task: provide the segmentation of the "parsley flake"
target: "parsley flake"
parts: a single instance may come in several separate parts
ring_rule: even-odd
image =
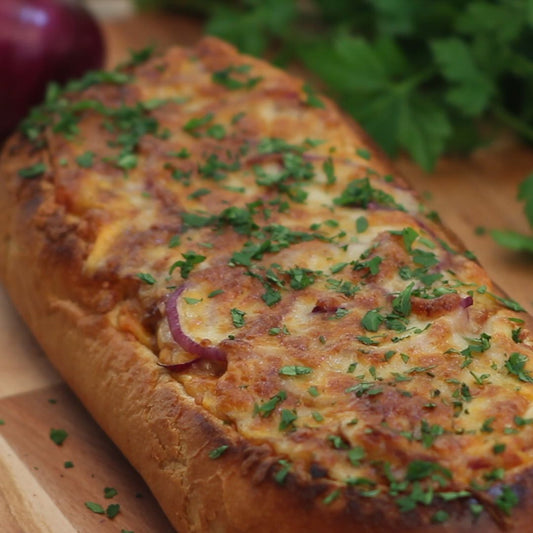
[[[82,154],[76,158],[76,161],[79,166],[83,168],[89,168],[93,166],[94,161],[95,153],[91,151],[86,151],[86,152]]]
[[[229,445],[222,445],[214,449],[209,452],[208,457],[211,459],[217,459],[221,457],[229,448]]]
[[[104,490],[104,498],[109,499],[110,499],[117,495],[118,493],[117,489],[112,487],[105,487]]]
[[[244,327],[245,323],[245,318],[244,318],[246,314],[245,312],[236,308],[232,308],[230,311],[233,324],[236,328],[240,328]]]
[[[184,260],[178,260],[170,267],[169,271],[169,275],[171,275],[175,269],[179,267],[180,269],[181,277],[186,280],[195,266],[203,262],[207,258],[204,256],[196,253],[192,251],[190,251],[182,254]]]
[[[290,366],[284,366],[279,370],[279,374],[285,376],[292,376],[307,375],[312,373],[313,369],[305,366],[292,365]]]
[[[105,509],[99,504],[94,502],[88,501],[86,503],[85,501],[85,506],[94,513],[99,514],[105,514]]]
[[[137,277],[147,284],[152,285],[156,283],[156,279],[149,273],[142,273],[142,272],[137,274]]]
[[[45,173],[47,169],[44,163],[40,162],[28,167],[22,168],[18,170],[18,174],[21,178],[30,179],[36,178],[40,176]]]
[[[62,445],[68,436],[68,434],[66,430],[62,429],[56,429],[52,428],[49,435],[51,440],[58,446]]]
[[[262,418],[269,417],[275,409],[279,403],[283,402],[287,397],[287,393],[282,390],[273,396],[268,400],[261,405],[255,404],[254,409],[254,414],[259,414]]]
[[[306,95],[306,99],[305,103],[310,106],[313,107],[324,109],[325,105],[323,101],[319,98],[315,89],[309,84],[305,83],[302,88]]]
[[[533,383],[533,378],[530,374],[530,371],[526,370],[525,366],[529,359],[527,355],[522,354],[518,352],[513,352],[510,356],[508,360],[506,360],[504,364],[509,373],[517,376],[519,380],[525,382],[529,383]]]
[[[108,506],[106,510],[106,514],[109,519],[113,519],[114,518],[119,514],[120,510],[120,504],[116,503],[113,503]]]

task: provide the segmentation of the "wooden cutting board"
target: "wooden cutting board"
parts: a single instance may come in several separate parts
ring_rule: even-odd
[[[0,287],[0,529],[8,533],[80,533],[133,531],[137,533],[165,533],[173,530],[144,483],[86,412],[49,364],[12,306],[4,290]],[[533,151],[520,146],[511,139],[505,139],[467,159],[449,158],[442,160],[433,175],[427,175],[407,160],[398,160],[398,166],[414,185],[430,207],[436,209],[444,220],[479,258],[499,285],[533,313],[533,257],[510,252],[498,247],[482,229],[504,228],[527,232],[527,224],[520,205],[515,200],[517,184],[533,169]],[[198,21],[177,17],[138,16],[104,23],[110,64],[115,64],[132,48],[140,48],[152,42],[163,48],[171,44],[193,44],[202,33]],[[97,503],[105,509],[111,504],[120,504],[120,511],[114,519],[94,512],[85,506],[85,502]],[[49,437],[51,428],[67,430],[68,436],[61,446],[56,444]],[[104,498],[105,487],[116,488],[117,494],[111,498]]]

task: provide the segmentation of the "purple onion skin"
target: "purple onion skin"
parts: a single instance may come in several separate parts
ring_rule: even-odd
[[[168,323],[171,334],[175,342],[186,351],[198,358],[194,360],[205,359],[215,361],[226,361],[226,354],[222,349],[216,346],[205,346],[196,342],[183,331],[181,324],[179,312],[177,306],[179,299],[187,286],[182,285],[167,297],[165,304]],[[176,367],[181,365],[171,365]]]
[[[86,71],[101,68],[104,62],[105,50],[103,35],[96,21],[86,9],[79,5],[63,0],[0,0],[0,143],[9,135],[32,106],[39,103],[43,98],[48,83],[52,81],[60,83],[79,77]]]

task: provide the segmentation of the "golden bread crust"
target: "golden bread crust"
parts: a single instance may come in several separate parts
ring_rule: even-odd
[[[492,284],[486,273],[449,232],[421,210],[417,197],[357,125],[343,117],[336,107],[296,79],[217,40],[205,38],[194,50],[176,49],[140,65],[126,67],[111,81],[102,79],[52,101],[46,109],[55,122],[45,124],[36,119],[6,144],[0,163],[0,276],[16,305],[55,366],[96,419],[145,479],[178,531],[358,531],[526,531],[529,518],[532,428],[528,411],[533,394],[528,357],[533,354],[532,322]]]

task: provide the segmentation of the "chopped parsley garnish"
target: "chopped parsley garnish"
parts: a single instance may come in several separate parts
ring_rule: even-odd
[[[371,153],[368,149],[364,148],[359,148],[356,150],[356,154],[360,157],[366,160],[370,160],[371,158]]]
[[[368,267],[370,275],[377,275],[380,271],[380,266],[383,260],[381,256],[373,256],[369,261],[360,260],[353,262],[353,270],[362,270]]]
[[[516,301],[509,298],[505,298],[491,293],[487,293],[490,295],[503,305],[508,308],[515,311],[520,312],[525,312],[525,309],[517,302]]]
[[[93,166],[94,161],[95,153],[91,151],[86,151],[86,152],[82,154],[76,158],[76,161],[79,166],[83,168],[89,168]]]
[[[190,151],[186,148],[182,148],[178,151],[167,152],[169,153],[165,154],[170,157],[174,157],[178,158],[183,159],[189,158],[191,155]]]
[[[115,503],[108,505],[108,506],[106,510],[106,516],[110,519],[112,519],[118,515],[120,511],[120,504],[116,503]]]
[[[203,301],[203,300],[204,299],[200,298],[184,297],[185,302],[190,305],[194,305]]]
[[[489,349],[491,345],[490,342],[491,336],[485,333],[482,333],[479,338],[467,339],[469,345],[459,353],[465,357],[465,361],[462,366],[464,367],[469,365],[473,359],[473,355],[477,353],[482,353]]]
[[[278,463],[281,467],[274,475],[274,479],[278,484],[283,485],[289,472],[291,468],[291,463],[286,460],[282,459],[278,461]]]
[[[262,300],[266,303],[266,305],[270,307],[277,303],[281,300],[281,295],[280,291],[277,290],[270,286],[267,286],[265,292],[262,296]]]
[[[511,334],[512,338],[515,343],[520,343],[522,342],[521,337],[522,328],[520,327],[517,328],[512,330]]]
[[[65,461],[64,463],[64,467],[65,469],[69,469],[74,467],[74,463],[71,461]]]
[[[179,260],[174,263],[169,269],[169,273],[171,276],[175,269],[179,267],[180,269],[181,277],[186,280],[195,266],[203,262],[207,258],[204,256],[196,253],[192,251],[188,251],[190,252],[183,253],[184,260]]]
[[[409,481],[423,480],[434,474],[442,474],[446,478],[451,479],[451,472],[441,465],[435,462],[422,460],[415,460],[409,463],[406,474],[406,479]]]
[[[212,298],[216,296],[225,292],[223,289],[218,289],[214,290],[208,294],[208,298]]]
[[[339,450],[343,450],[348,448],[348,445],[342,437],[338,435],[330,435],[326,438],[331,444],[333,448]]]
[[[127,67],[137,66],[142,64],[149,60],[153,55],[155,51],[155,48],[152,44],[146,47],[139,50],[130,50],[130,57],[128,61],[120,66],[120,68]]]
[[[336,489],[330,493],[322,500],[325,505],[329,505],[339,497],[341,493],[340,489]]]
[[[205,188],[200,188],[191,193],[188,197],[190,199],[196,199],[210,194],[212,190]]]
[[[137,274],[137,277],[147,284],[152,285],[156,283],[156,279],[149,273],[142,273],[142,272]]]
[[[241,121],[246,115],[246,112],[239,112],[234,115],[231,120],[231,124],[234,125]]]
[[[313,411],[311,414],[313,418],[316,422],[320,422],[324,421],[324,416],[320,413],[317,411]]]
[[[198,129],[210,123],[214,119],[214,114],[210,112],[205,115],[201,117],[196,117],[192,118],[183,126],[183,130],[187,132],[195,137],[199,137],[200,135]]]
[[[357,397],[361,397],[365,394],[369,396],[375,396],[383,393],[383,387],[376,386],[375,382],[362,382],[358,384],[348,388],[345,391],[346,393],[355,392]]]
[[[169,248],[173,248],[179,246],[181,243],[181,239],[180,235],[176,234],[177,235],[173,235],[170,239],[168,245]]]
[[[338,319],[340,319],[346,316],[350,312],[349,310],[345,308],[339,307],[331,318]]]
[[[506,448],[506,444],[504,443],[495,443],[492,449],[494,454],[500,454],[504,452]]]
[[[364,216],[359,216],[356,220],[356,229],[357,233],[362,233],[366,231],[368,229],[369,225],[368,219]]]
[[[533,418],[524,418],[518,415],[514,417],[514,422],[517,426],[522,427],[528,425],[533,424]]]
[[[366,455],[366,453],[365,449],[361,446],[354,446],[356,447],[352,448],[347,452],[348,458],[350,462],[353,466],[359,466],[362,459],[364,459]]]
[[[286,409],[282,409],[280,415],[280,422],[278,427],[280,431],[285,431],[285,430],[294,428],[294,423],[298,417],[295,411]]]
[[[519,380],[525,382],[529,383],[533,383],[533,378],[530,374],[530,371],[526,370],[525,366],[529,359],[527,355],[522,354],[518,352],[515,352],[510,355],[508,360],[505,361],[505,367],[509,372],[511,374],[517,376]]]
[[[403,317],[407,317],[411,311],[411,294],[413,290],[414,286],[414,282],[412,282],[402,291],[395,297],[392,304],[394,311]]]
[[[99,514],[105,514],[105,509],[99,504],[94,502],[88,501],[86,503],[85,501],[85,506],[94,513]]]
[[[374,346],[379,345],[379,341],[377,339],[362,335],[355,336],[362,344],[370,346]]]
[[[504,484],[501,489],[500,495],[496,498],[495,503],[507,516],[511,516],[511,511],[519,502],[518,496],[512,488]]]
[[[108,499],[112,498],[118,494],[118,492],[116,488],[110,487],[105,487],[104,490],[104,498]]]
[[[446,522],[449,518],[449,513],[444,510],[438,510],[433,514],[431,518],[431,522],[437,524]]]
[[[367,312],[363,317],[361,321],[362,326],[368,331],[374,332],[378,331],[379,327],[383,322],[386,319],[380,314],[378,309],[374,309]]]
[[[279,370],[279,374],[285,376],[293,376],[306,375],[312,373],[313,369],[309,367],[303,366],[293,365],[288,366],[284,366]]]
[[[232,308],[230,311],[233,324],[236,328],[240,328],[244,327],[245,323],[245,317],[246,313],[243,311],[236,308]]]
[[[275,409],[279,403],[283,402],[287,397],[286,392],[282,390],[273,396],[268,400],[260,405],[255,404],[254,409],[254,415],[258,414],[262,417],[266,417],[270,416]]]
[[[211,459],[217,459],[221,457],[228,449],[230,445],[222,445],[214,449],[209,452],[208,457]]]
[[[496,417],[488,417],[482,424],[480,431],[486,433],[491,433],[495,430],[492,426],[492,425],[496,419]]]
[[[198,171],[201,176],[207,179],[211,179],[217,182],[226,178],[226,171],[232,171],[239,170],[241,166],[240,162],[237,160],[230,163],[222,161],[217,154],[214,153],[209,155],[203,164],[198,166]]]
[[[340,196],[333,200],[335,205],[367,208],[370,203],[376,203],[380,205],[393,207],[405,211],[404,207],[396,203],[393,197],[389,194],[379,189],[375,189],[371,184],[369,178],[364,178],[356,179],[350,182]]]
[[[62,429],[56,429],[52,428],[49,435],[51,440],[56,444],[58,445],[62,445],[68,436],[68,434],[66,430]]]
[[[331,157],[329,157],[323,164],[322,168],[326,176],[327,184],[330,185],[335,183],[337,179],[335,175],[333,161]]]
[[[324,109],[325,105],[323,101],[318,97],[317,93],[313,87],[310,84],[306,83],[303,85],[303,89],[306,95],[306,104],[312,107],[320,108]]]
[[[226,136],[226,130],[224,126],[220,124],[217,124],[210,126],[206,131],[207,136],[217,140],[223,140]]]
[[[213,223],[214,217],[206,215],[203,215],[195,213],[190,213],[184,212],[181,216],[183,222],[186,227],[191,228],[200,228],[208,226]]]
[[[251,65],[241,65],[237,66],[231,66],[213,73],[212,78],[213,82],[222,85],[230,90],[247,89],[251,89],[263,79],[261,76],[253,77],[247,77],[248,74],[251,69]]]
[[[18,174],[21,178],[30,179],[38,177],[45,173],[47,169],[45,164],[41,162],[28,167],[22,168],[18,170]]]
[[[292,268],[287,271],[290,277],[290,287],[296,290],[301,290],[307,287],[315,282],[315,273],[311,270],[303,268],[297,267]]]

